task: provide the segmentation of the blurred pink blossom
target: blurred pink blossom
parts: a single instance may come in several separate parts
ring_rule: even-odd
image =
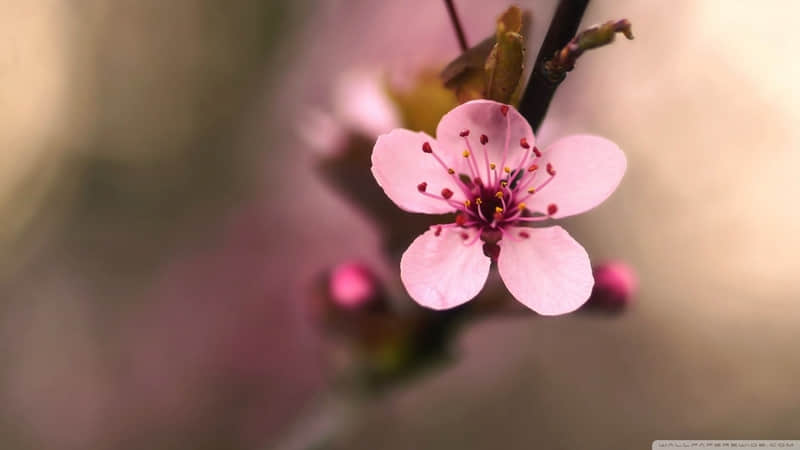
[[[364,304],[370,300],[377,292],[374,276],[366,266],[358,262],[346,262],[335,267],[331,274],[329,288],[331,297],[336,304],[345,308],[355,308]]]
[[[595,285],[589,303],[597,306],[618,307],[624,307],[631,303],[638,288],[638,281],[634,269],[626,263],[621,261],[610,261],[599,265],[594,268]]]
[[[401,125],[400,114],[397,108],[389,97],[384,77],[380,71],[361,68],[353,68],[336,76],[332,92],[332,111],[327,111],[319,107],[311,107],[303,114],[303,119],[297,122],[298,135],[312,148],[323,154],[335,153],[344,147],[347,142],[347,136],[352,132],[372,139]],[[309,128],[315,131],[309,134]]]
[[[625,172],[626,158],[616,144],[596,136],[576,135],[563,138],[542,151],[535,147],[535,137],[527,120],[512,107],[488,100],[475,100],[456,107],[442,118],[436,130],[437,138],[403,129],[397,129],[380,137],[374,147],[372,157],[372,172],[384,192],[402,209],[411,212],[433,214],[456,213],[455,223],[433,226],[412,243],[401,259],[401,278],[411,297],[424,306],[435,309],[447,309],[463,304],[477,295],[485,284],[492,260],[497,261],[499,273],[512,295],[525,305],[543,315],[555,315],[574,311],[588,299],[593,285],[590,263],[585,250],[562,227],[531,228],[524,225],[574,215],[591,209],[605,200],[616,188]]]

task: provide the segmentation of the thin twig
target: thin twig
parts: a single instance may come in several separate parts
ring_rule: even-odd
[[[445,0],[445,2],[450,18],[458,39],[460,47],[462,52],[465,52],[468,48],[466,38],[464,33],[454,5],[453,0]]]
[[[555,54],[553,58],[548,60],[545,64],[545,74],[552,83],[557,83],[563,80],[567,73],[573,69],[577,60],[585,51],[607,45],[614,41],[615,36],[618,32],[624,34],[627,39],[632,40],[633,38],[630,21],[626,19],[612,20],[600,25],[596,25],[583,31],[574,37],[567,45]]]

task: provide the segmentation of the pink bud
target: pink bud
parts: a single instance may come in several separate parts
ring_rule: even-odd
[[[595,285],[590,298],[588,304],[593,306],[609,308],[620,309],[630,305],[637,290],[638,282],[634,269],[626,263],[621,261],[610,261],[596,266],[593,270],[595,281]]]
[[[356,308],[366,303],[375,295],[377,291],[373,274],[364,264],[357,262],[346,262],[338,265],[331,271],[329,290],[330,288],[330,296],[337,305],[347,308]]]

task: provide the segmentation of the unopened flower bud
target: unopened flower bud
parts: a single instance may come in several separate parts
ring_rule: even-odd
[[[590,298],[586,305],[588,306],[615,311],[623,309],[631,304],[638,287],[638,281],[634,270],[631,266],[624,262],[618,261],[611,261],[598,265],[593,269],[593,273],[595,280],[595,284]]]
[[[331,298],[337,305],[347,308],[355,308],[365,304],[376,295],[377,291],[376,281],[374,276],[370,270],[363,264],[356,262],[346,262],[339,265],[333,269],[330,276],[329,291]]]

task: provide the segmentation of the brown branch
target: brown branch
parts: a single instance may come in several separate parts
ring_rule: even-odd
[[[549,106],[558,84],[550,82],[545,71],[545,63],[570,41],[576,34],[589,0],[560,0],[539,52],[527,87],[520,102],[519,110],[527,119],[535,131],[539,128]]]

